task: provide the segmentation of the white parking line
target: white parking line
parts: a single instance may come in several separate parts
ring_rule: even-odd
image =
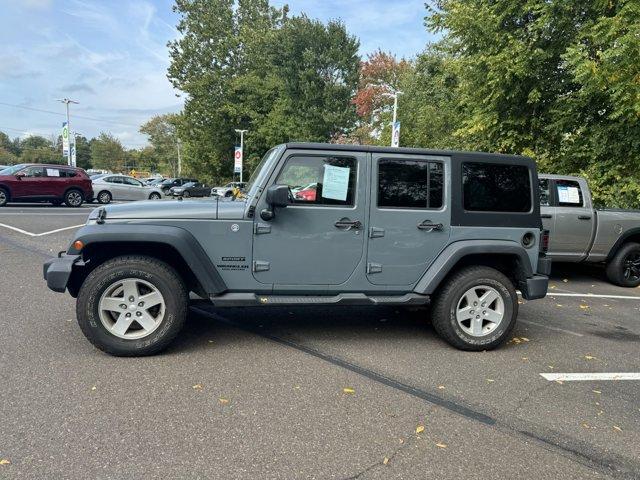
[[[605,381],[628,380],[640,380],[640,373],[623,372],[625,373],[540,373],[540,375],[549,381]]]
[[[562,297],[566,297],[597,298],[624,299],[636,300],[640,300],[640,297],[636,296],[615,295],[601,294],[594,294],[586,293],[588,294],[572,293],[554,293],[556,292],[550,293],[548,291],[547,296],[552,297],[558,296]]]
[[[19,228],[4,224],[0,223],[0,227],[4,227],[11,230],[33,237],[38,237],[47,235],[67,230],[78,228],[85,224],[76,225],[57,229],[50,231],[39,233],[33,233]]]

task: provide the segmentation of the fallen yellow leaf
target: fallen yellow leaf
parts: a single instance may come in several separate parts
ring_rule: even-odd
[[[554,369],[554,366],[550,365],[548,365],[548,368],[553,369]]]
[[[486,379],[488,383],[489,382],[490,383],[496,381],[493,379]]]
[[[561,304],[556,304],[556,307],[563,307],[563,305]]]
[[[420,426],[417,426],[416,430],[416,434],[420,434],[420,433],[424,432],[425,428],[423,425],[418,425]]]
[[[550,289],[554,289],[557,287],[554,285],[550,285],[549,287]]]
[[[94,391],[98,388],[96,386],[92,386],[91,389],[93,391]]]
[[[229,402],[229,400],[225,398],[220,397],[219,399],[219,403],[222,404],[228,404]]]
[[[587,305],[582,305],[581,303],[580,308],[583,309],[589,309],[589,306]]]
[[[384,465],[387,465],[389,461],[389,458],[388,457],[384,457],[383,462]]]
[[[196,384],[191,387],[195,390],[202,390],[203,388],[204,387],[200,384]]]
[[[586,428],[584,429],[588,429],[591,427],[586,423],[582,423],[582,427]]]
[[[343,393],[348,394],[355,394],[355,390],[353,388],[349,387],[345,387],[344,389],[343,387]]]
[[[560,380],[555,380],[555,382],[561,385],[563,385],[564,382]]]
[[[528,338],[524,337],[520,337],[521,340],[525,342],[529,342],[530,340]]]
[[[6,459],[0,459],[0,465],[7,465],[11,464],[10,460]]]
[[[590,355],[586,355],[583,357],[587,360],[592,360],[597,358],[595,357]]]
[[[441,443],[436,443],[435,445],[439,448],[445,449],[446,447],[447,449],[447,444]]]
[[[523,362],[524,361],[527,361],[528,359],[528,357],[522,357]]]
[[[403,444],[404,443],[404,439],[400,438],[399,441],[400,444]]]
[[[592,390],[592,392],[597,394],[601,394],[601,391],[597,390]]]
[[[614,425],[613,428],[614,429],[620,432],[622,432],[622,429],[619,427]]]
[[[445,386],[444,385],[440,385],[439,384],[438,389],[443,390],[445,389]]]

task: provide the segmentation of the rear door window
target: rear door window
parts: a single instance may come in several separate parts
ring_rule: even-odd
[[[569,207],[584,207],[584,202],[583,195],[578,182],[569,180],[555,180],[558,204],[558,206]]]
[[[465,211],[526,213],[532,210],[530,171],[525,165],[517,165],[468,162],[462,164],[463,202]]]
[[[424,160],[392,159],[380,159],[378,163],[378,207],[387,208],[409,208],[440,209],[443,204],[443,164],[439,162],[431,162]]]

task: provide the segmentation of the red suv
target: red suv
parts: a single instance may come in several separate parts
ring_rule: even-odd
[[[0,170],[0,207],[11,201],[48,201],[58,206],[63,202],[70,207],[80,207],[84,201],[91,201],[93,196],[92,183],[84,170],[70,166],[39,164],[19,164]]]

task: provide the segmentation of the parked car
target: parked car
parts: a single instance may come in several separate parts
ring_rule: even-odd
[[[536,167],[534,160],[521,156],[368,146],[295,143],[278,146],[267,153],[252,176],[245,200],[211,202],[203,200],[104,206],[93,211],[86,225],[76,231],[66,253],[45,263],[43,273],[50,289],[77,297],[77,317],[82,332],[97,347],[113,355],[137,356],[156,353],[171,344],[186,320],[190,291],[210,300],[217,307],[287,305],[432,305],[430,321],[443,339],[459,349],[482,351],[495,347],[511,337],[519,306],[517,288],[528,301],[546,296],[550,263],[543,254]],[[293,200],[287,179],[301,183],[319,183],[315,201]]]
[[[162,192],[159,188],[145,185],[141,182],[133,177],[121,175],[108,175],[97,178],[93,182],[93,189],[94,195],[97,201],[102,204],[107,204],[114,200],[159,200],[162,196]]]
[[[162,191],[164,195],[170,195],[170,190],[174,187],[178,187],[190,182],[197,182],[197,179],[180,177],[182,178],[169,178],[162,181],[158,186]]]
[[[211,187],[206,185],[199,182],[189,182],[179,187],[173,187],[169,190],[173,196],[192,197],[201,197],[210,196]]]
[[[143,184],[144,183],[147,185],[159,186],[165,179],[162,177],[158,177],[160,178],[149,178],[145,180],[143,180]]]
[[[0,171],[0,207],[12,201],[28,202],[35,201],[39,202],[46,201],[56,205],[64,203],[70,207],[80,207],[84,201],[91,201],[93,197],[93,192],[90,179],[84,170],[74,167],[58,165],[40,164],[21,164],[12,166]]]
[[[544,228],[550,230],[548,254],[554,261],[567,262],[599,263],[604,265],[608,279],[614,284],[625,287],[636,287],[640,285],[640,211],[616,209],[593,209],[591,193],[586,179],[579,177],[556,175],[539,175],[541,207],[541,215]]]
[[[225,186],[219,187],[213,187],[211,190],[211,195],[214,196],[230,197],[233,195],[234,189],[244,190],[246,187],[246,182],[228,182]]]

